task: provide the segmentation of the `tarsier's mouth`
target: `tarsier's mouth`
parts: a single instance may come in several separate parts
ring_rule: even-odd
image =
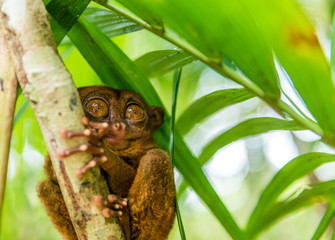
[[[111,137],[104,137],[103,140],[103,142],[106,148],[112,151],[118,151],[127,150],[125,149],[129,148],[130,142],[123,138]]]

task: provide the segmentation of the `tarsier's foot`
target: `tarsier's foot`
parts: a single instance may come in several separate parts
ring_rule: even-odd
[[[83,117],[81,123],[88,128],[82,131],[72,131],[65,129],[61,129],[60,134],[62,138],[84,137],[88,139],[89,144],[84,144],[75,148],[68,149],[64,150],[59,150],[57,154],[59,158],[64,158],[74,153],[79,152],[87,152],[93,154],[93,159],[81,168],[77,170],[76,175],[79,178],[83,176],[88,170],[94,167],[98,164],[103,163],[107,161],[104,150],[101,146],[102,145],[101,141],[107,128],[108,128],[108,123],[103,123],[91,122],[85,117]]]
[[[106,199],[102,198],[104,197],[100,195],[95,196],[94,198],[96,206],[101,207],[103,208],[102,213],[102,215],[106,218],[108,218],[112,216],[121,216],[128,212],[127,204],[127,200],[126,198],[122,198],[118,196],[113,194],[109,194]]]
[[[98,195],[94,197],[95,203],[97,207],[103,208],[101,214],[106,218],[108,218],[112,216],[117,216],[123,228],[124,234],[125,232],[126,239],[130,239],[130,231],[129,216],[129,212],[127,204],[128,200],[126,198],[122,198],[118,196],[113,194],[109,194],[105,200],[102,195]]]

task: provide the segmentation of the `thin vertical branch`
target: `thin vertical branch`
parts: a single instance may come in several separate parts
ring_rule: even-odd
[[[1,131],[0,136],[0,227],[1,229],[2,212],[5,190],[6,183],[8,162],[10,147],[10,142],[13,123],[13,119],[15,107],[17,91],[17,81],[14,68],[12,62],[5,38],[3,26],[0,23],[0,104],[0,127]],[[0,3],[1,6],[1,0]]]

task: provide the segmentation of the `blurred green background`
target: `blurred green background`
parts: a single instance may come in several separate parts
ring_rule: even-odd
[[[212,185],[235,219],[239,226],[245,226],[251,213],[257,202],[260,194],[276,172],[292,159],[302,154],[310,152],[322,152],[335,153],[334,149],[319,141],[321,137],[309,131],[290,132],[286,131],[272,131],[267,133],[241,139],[219,150],[203,168]],[[35,117],[29,105],[22,116],[15,124],[12,137],[7,184],[1,230],[1,240],[45,239],[52,240],[61,239],[44,212],[35,190],[37,184],[44,176],[42,169],[46,148]],[[206,143],[220,132],[225,131],[243,120],[258,117],[281,117],[262,100],[254,98],[220,110],[195,126],[185,137],[186,143],[197,157]],[[178,96],[176,118],[180,116],[194,101],[214,91],[239,87],[236,83],[224,77],[199,61],[194,61],[183,68]],[[189,188],[179,196],[179,204],[187,238],[193,240],[208,239],[217,240],[231,238],[216,218],[193,190]],[[297,240],[310,239],[324,214],[326,206],[321,203],[293,213],[276,223],[256,239],[292,239]],[[175,46],[146,30],[142,30],[111,38],[125,52],[130,59],[135,60],[147,53],[156,50],[175,49]],[[321,0],[299,0],[303,10],[315,27],[323,49],[327,57],[330,58],[330,44],[333,1]],[[104,84],[99,77],[66,36],[59,46],[60,53],[77,86],[98,85]],[[319,168],[311,175],[305,177],[294,183],[282,197],[295,196],[305,189],[310,182],[332,180],[335,176],[335,165],[331,163]],[[158,93],[167,110],[171,111],[173,84],[173,70],[161,75],[150,76],[150,81]],[[308,114],[302,101],[290,87],[285,74],[277,64],[277,69],[284,91]],[[180,239],[177,222],[169,239]],[[18,98],[17,109],[24,109],[24,95]],[[324,234],[322,239],[331,239],[333,224],[330,229]],[[178,187],[182,181],[180,173],[176,170],[176,180]],[[95,20],[86,15],[88,21]]]

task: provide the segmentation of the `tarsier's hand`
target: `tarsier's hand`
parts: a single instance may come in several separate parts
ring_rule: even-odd
[[[104,122],[105,123],[91,122],[84,116],[81,121],[84,126],[87,127],[85,130],[76,132],[65,129],[61,129],[60,134],[62,138],[85,137],[89,140],[89,144],[84,144],[74,148],[62,150],[59,150],[57,154],[59,158],[64,158],[74,153],[79,152],[87,152],[93,154],[93,159],[81,168],[76,171],[76,176],[79,178],[83,176],[88,170],[94,167],[99,164],[106,162],[107,160],[104,149],[102,147],[102,139],[106,130],[108,127],[108,123]]]
[[[63,138],[84,137],[88,139],[89,143],[88,145],[86,144],[74,148],[63,150],[58,151],[58,158],[64,158],[74,153],[79,152],[87,152],[93,154],[93,159],[85,165],[76,171],[76,176],[79,178],[83,176],[88,170],[94,167],[98,164],[106,163],[108,159],[105,154],[105,150],[102,147],[102,139],[108,127],[108,123],[104,122],[104,123],[93,122],[89,121],[87,117],[83,117],[81,121],[84,126],[88,128],[82,131],[70,131],[66,129],[62,129],[60,132],[61,137]],[[121,223],[125,234],[127,239],[130,239],[129,211],[127,204],[128,200],[113,194],[109,194],[105,200],[102,195],[97,195],[93,198],[96,206],[102,209],[101,213],[103,217],[108,218],[112,216],[117,216]]]
[[[101,147],[102,145],[102,139],[106,130],[108,127],[108,123],[104,122],[104,123],[93,122],[89,121],[86,117],[83,117],[81,121],[84,126],[87,127],[85,130],[76,132],[65,129],[61,129],[60,134],[62,138],[85,137],[89,140],[89,144],[84,144],[75,148],[63,150],[58,151],[58,158],[64,158],[74,153],[79,152],[87,152],[93,154],[93,159],[81,168],[76,171],[76,176],[79,178],[83,176],[88,170],[94,167],[98,164],[104,163],[108,160],[105,154],[105,150]],[[96,206],[103,208],[102,215],[107,218],[113,216],[121,216],[125,212],[127,212],[127,199],[112,194],[108,195],[105,201],[101,195],[94,196]]]

